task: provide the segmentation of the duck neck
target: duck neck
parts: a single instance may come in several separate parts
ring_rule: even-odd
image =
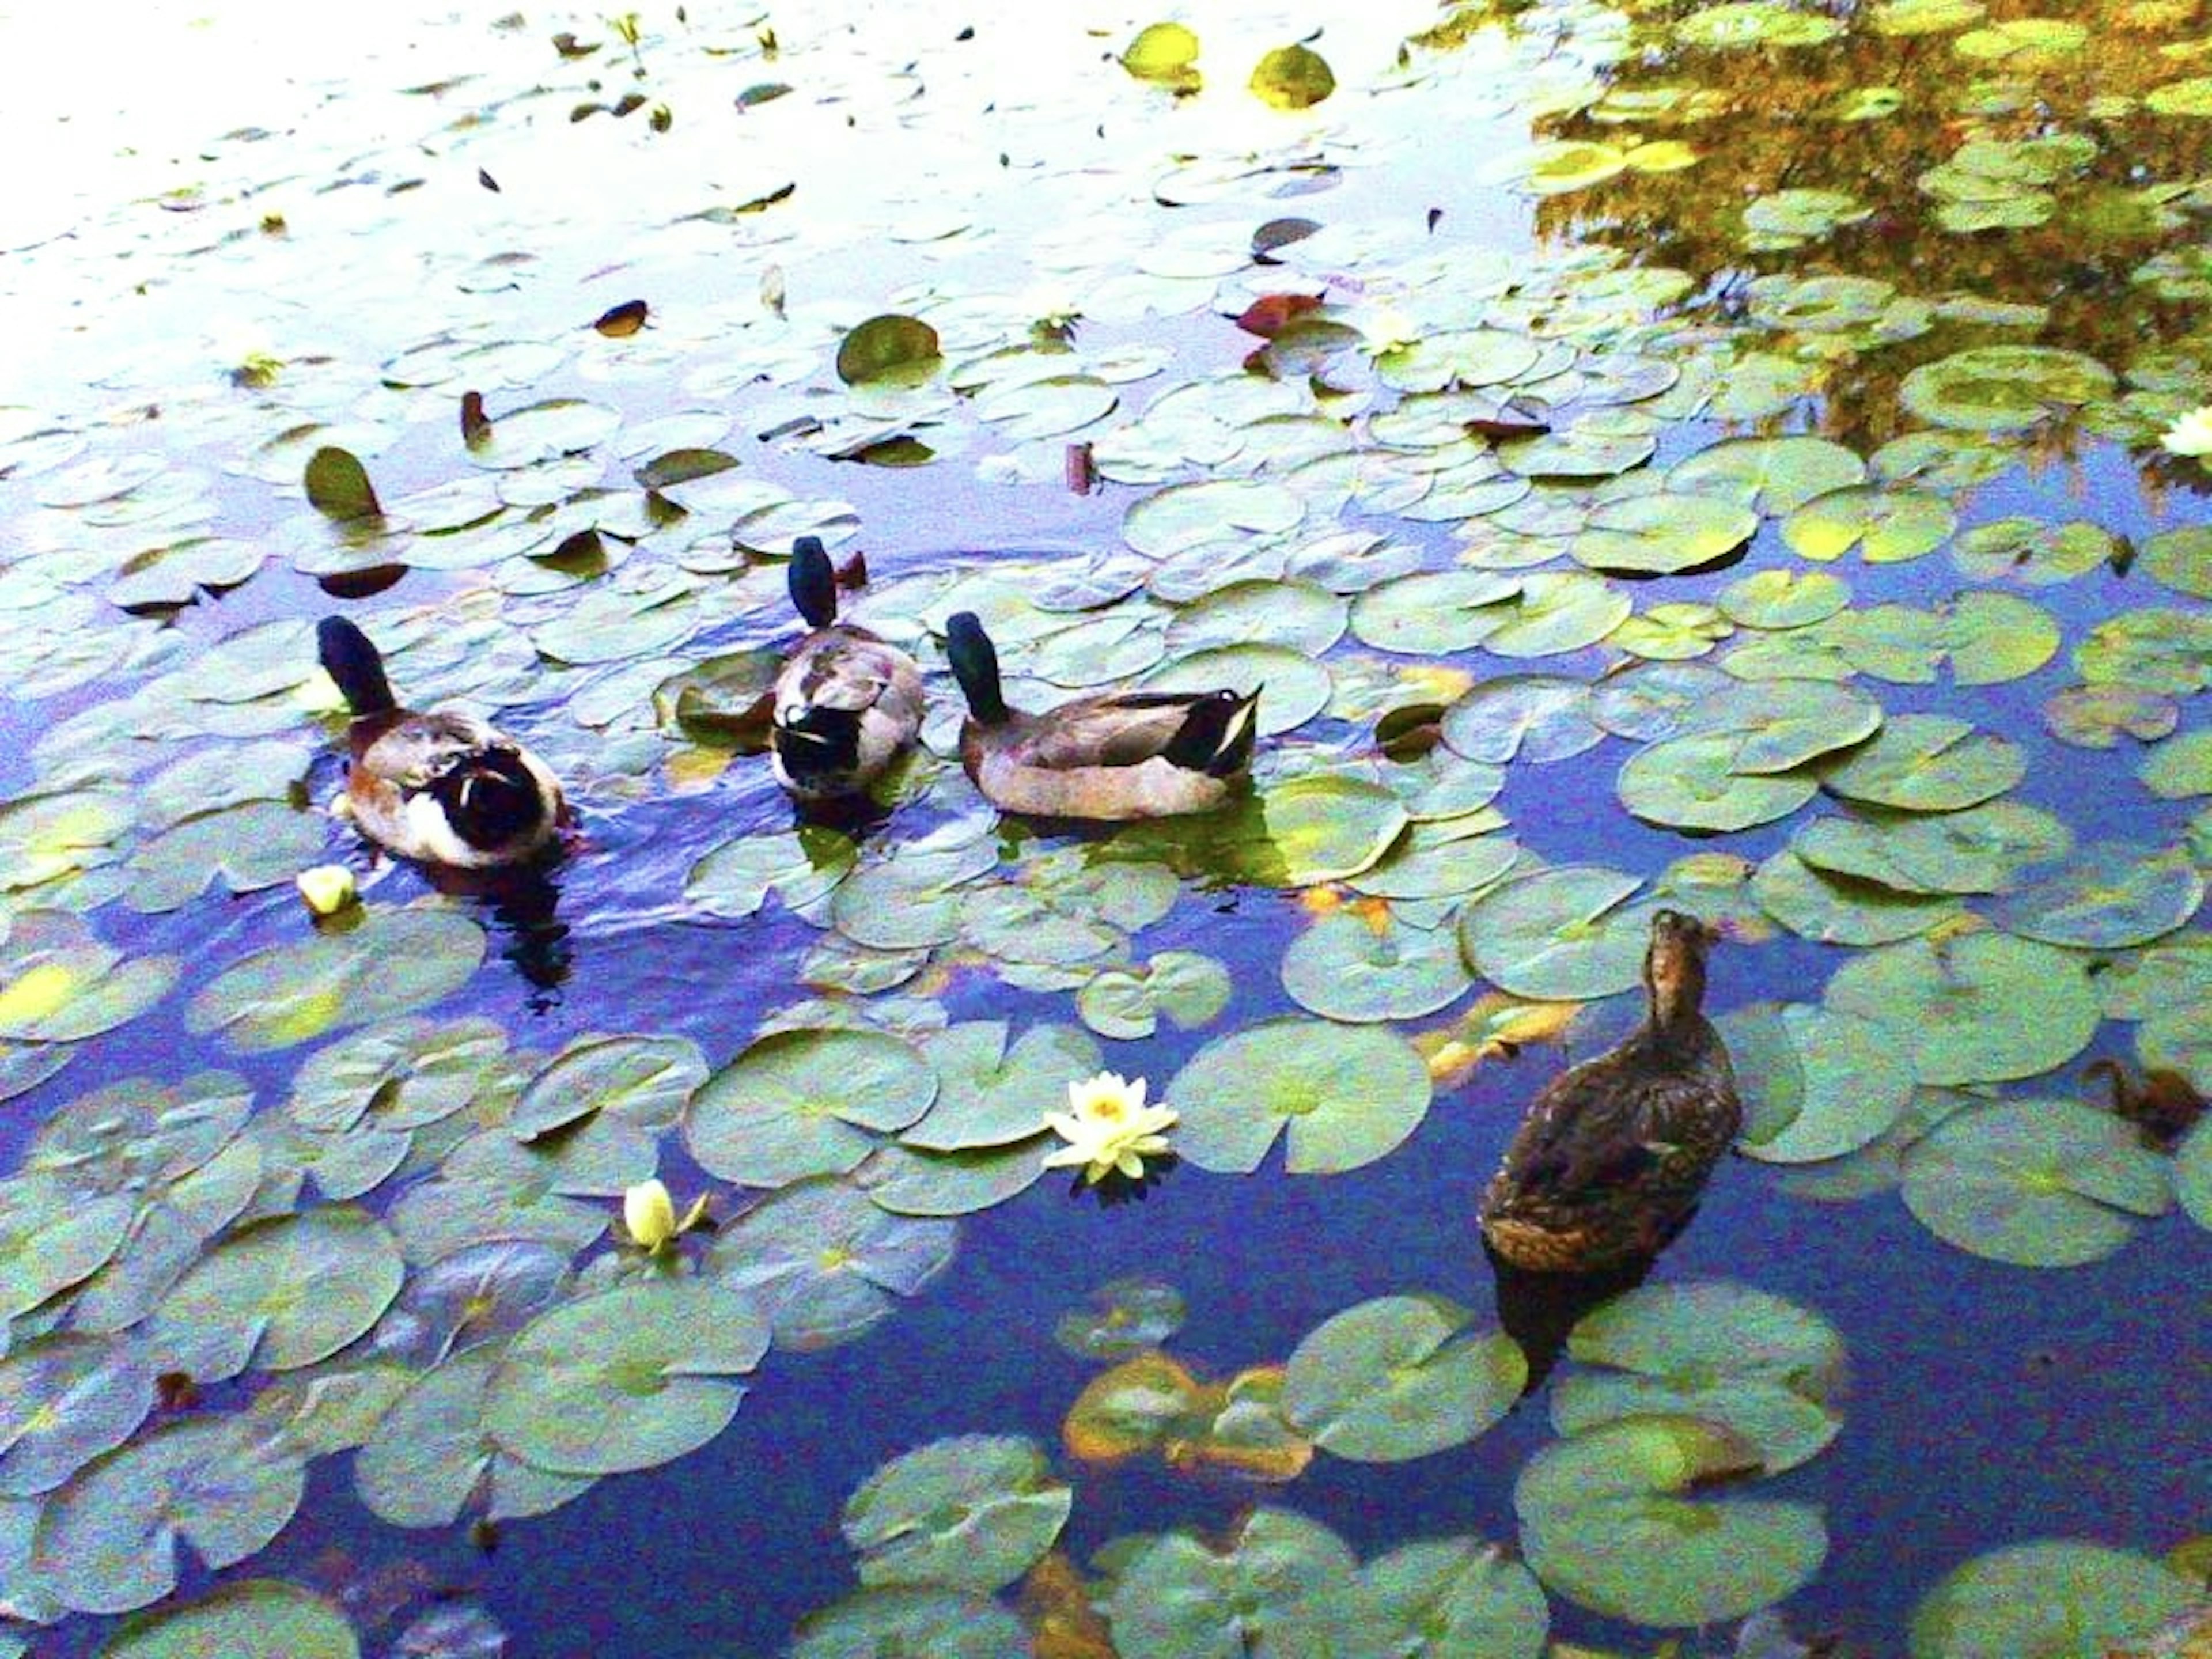
[[[1647,971],[1647,1030],[1656,1042],[1666,1043],[1691,1036],[1703,1026],[1701,1009],[1705,987],[1704,966],[1692,952],[1678,952],[1660,969]]]

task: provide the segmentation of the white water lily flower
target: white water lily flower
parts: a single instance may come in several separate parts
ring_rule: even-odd
[[[659,1255],[679,1236],[698,1224],[707,1210],[708,1198],[703,1194],[681,1218],[678,1218],[672,1196],[662,1181],[653,1178],[628,1188],[623,1198],[623,1222],[631,1240],[649,1255]]]
[[[1083,1167],[1086,1182],[1095,1184],[1113,1170],[1133,1181],[1143,1176],[1143,1158],[1170,1151],[1164,1132],[1176,1122],[1178,1115],[1171,1107],[1146,1105],[1146,1083],[1143,1078],[1127,1079],[1108,1071],[1068,1085],[1068,1113],[1047,1115],[1045,1123],[1070,1144],[1046,1156],[1043,1167]]]
[[[2179,417],[2161,436],[2160,442],[2165,448],[2176,454],[2194,458],[2203,458],[2212,453],[2212,404],[2193,410]]]

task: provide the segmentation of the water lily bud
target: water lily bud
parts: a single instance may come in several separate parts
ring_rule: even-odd
[[[331,916],[357,901],[358,894],[354,872],[343,866],[321,866],[301,872],[295,878],[295,884],[307,908],[318,917]]]
[[[629,1188],[624,1194],[623,1215],[625,1226],[634,1242],[650,1254],[658,1254],[673,1240],[679,1229],[672,1197],[665,1184],[655,1177]]]

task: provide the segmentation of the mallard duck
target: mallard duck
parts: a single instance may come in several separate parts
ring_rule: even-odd
[[[342,617],[324,618],[318,629],[319,660],[346,698],[352,714],[348,733],[351,756],[345,798],[350,815],[365,835],[395,854],[422,863],[466,870],[513,866],[530,860],[550,844],[567,814],[561,786],[551,770],[526,748],[477,718],[453,710],[417,712],[399,706],[390,688],[380,652],[358,627]]]
[[[996,651],[975,615],[963,611],[947,620],[947,655],[970,710],[961,732],[960,754],[967,775],[987,798],[1005,811],[1042,816],[1099,820],[1130,820],[1211,811],[1226,801],[1249,763],[1256,736],[1258,692],[1120,692],[1083,697],[1036,714],[1010,708],[1004,700]]]
[[[1649,1007],[1643,1024],[1613,1050],[1576,1066],[1551,1081],[1533,1101],[1480,1201],[1480,1225],[1496,1255],[1519,1267],[1549,1272],[1592,1272],[1656,1251],[1689,1214],[1711,1169],[1738,1134],[1743,1114],[1723,1039],[1700,1012],[1711,933],[1698,920],[1668,909],[1655,914],[1643,972]]]
[[[773,775],[787,792],[802,801],[831,799],[861,793],[916,738],[924,710],[921,673],[911,657],[864,628],[836,623],[836,575],[821,540],[805,536],[794,542],[787,581],[793,605],[811,630],[799,642],[773,684],[771,744]]]

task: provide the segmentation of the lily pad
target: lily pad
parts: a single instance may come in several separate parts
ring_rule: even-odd
[[[1476,685],[1447,710],[1441,723],[1442,738],[1454,751],[1472,760],[1503,765],[1516,759],[1541,763],[1569,758],[1601,743],[1605,733],[1591,720],[1588,684],[1568,677],[1536,674],[1513,674],[1486,680]]]
[[[130,958],[100,940],[82,917],[64,911],[34,910],[15,914],[0,940],[0,1038],[40,1042],[77,1041],[115,1028],[141,1016],[166,994],[179,975],[178,959],[165,955]]]
[[[1524,1559],[1550,1589],[1598,1613],[1657,1626],[1689,1626],[1733,1619],[1777,1601],[1809,1582],[1826,1556],[1828,1539],[1818,1510],[1800,1504],[1760,1500],[1693,1501],[1677,1495],[1727,1477],[1754,1473],[1762,1466],[1759,1449],[1729,1429],[1692,1417],[1655,1413],[1606,1424],[1545,1448],[1524,1467],[1514,1489]]]
[[[2021,432],[2057,415],[2111,394],[2116,382],[2111,371],[2095,359],[2076,351],[2043,346],[2000,345],[1969,349],[1911,370],[1899,386],[1899,399],[1907,412],[1937,427],[1978,432]]]
[[[1043,1132],[1046,1114],[1066,1110],[1066,1090],[1069,1082],[1097,1073],[1102,1062],[1098,1048],[1086,1033],[1060,1024],[1033,1024],[1008,1048],[1009,1026],[1004,1022],[978,1021],[956,1024],[924,1040],[921,1048],[939,1080],[934,1105],[900,1135],[903,1144],[927,1151],[953,1152],[1000,1146],[1030,1139]]]
[[[871,1133],[902,1130],[923,1115],[938,1093],[937,1078],[923,1058],[898,1038],[871,1030],[815,1028],[775,1033],[758,1040],[698,1086],[684,1121],[687,1145],[703,1167],[724,1179],[769,1188],[811,1175],[840,1173],[855,1166],[878,1144]]]
[[[2131,1127],[2111,1114],[2069,1099],[1999,1101],[1958,1112],[1905,1150],[1902,1195],[1917,1218],[1943,1240],[1976,1255],[2025,1267],[2067,1267],[2100,1260],[2124,1247],[2141,1218],[2156,1217],[2172,1206],[2172,1192],[2166,1159],[2139,1144]]]
[[[1120,1659],[1172,1659],[1264,1653],[1329,1655],[1338,1659],[1373,1659],[1379,1650],[1355,1555],[1348,1546],[1321,1523],[1285,1510],[1263,1506],[1253,1510],[1217,1546],[1182,1529],[1152,1537],[1127,1561],[1105,1607]]]
[[[1472,1316],[1466,1310],[1427,1296],[1392,1296],[1361,1303],[1331,1317],[1301,1340],[1287,1363],[1283,1405],[1292,1425],[1337,1455],[1367,1462],[1395,1462],[1425,1456],[1469,1441],[1498,1421],[1518,1399],[1527,1379],[1527,1363],[1517,1344],[1501,1331],[1461,1336]]]
[[[1686,830],[1718,831],[1741,830],[1789,816],[1817,794],[1819,784],[1809,777],[1779,775],[1750,775],[1729,769],[1739,750],[1738,739],[1729,733],[1680,738],[1641,750],[1621,768],[1618,787],[1622,804],[1637,817]]]
[[[2076,849],[2065,865],[2032,884],[1996,902],[1990,918],[2012,933],[2053,944],[2106,951],[2148,943],[2179,928],[2197,913],[2206,894],[2203,875],[2182,848],[2159,848],[2124,842],[2100,842]]]
[[[1707,495],[1661,492],[1605,503],[1594,509],[1572,547],[1576,560],[1595,569],[1651,574],[1673,574],[1717,562],[1748,541],[1758,529],[1758,515],[1748,508]]]
[[[1746,1155],[1765,1162],[1796,1164],[1838,1158],[1880,1139],[1911,1102],[1915,1084],[1909,1061],[1884,1027],[1869,1019],[1816,1006],[1766,1004],[1731,1010],[1717,1021],[1735,1060],[1739,1089],[1753,1129],[1740,1144]]]
[[[313,1364],[343,1349],[375,1324],[398,1294],[404,1274],[398,1245],[380,1220],[349,1206],[324,1205],[296,1215],[280,1218],[234,1234],[188,1272],[164,1301],[150,1341],[167,1369],[183,1370],[201,1381],[222,1380],[246,1370],[286,1370]]]
[[[1554,1383],[1551,1406],[1553,1425],[1563,1435],[1580,1434],[1599,1425],[1647,1414],[1677,1414],[1717,1425],[1755,1446],[1767,1472],[1778,1473],[1805,1462],[1828,1444],[1842,1427],[1843,1343],[1834,1328],[1817,1314],[1776,1296],[1737,1283],[1710,1281],[1638,1286],[1601,1306],[1574,1326],[1568,1352],[1579,1364],[1609,1368],[1599,1373],[1577,1372]]]
[[[1417,928],[1390,915],[1371,923],[1364,915],[1343,909],[1322,918],[1288,946],[1280,967],[1285,988],[1299,1006],[1333,1020],[1366,1022],[1412,1019],[1454,1002],[1472,983],[1452,930]]]
[[[1976,1557],[1947,1576],[1915,1607],[1909,1634],[1911,1659],[2100,1659],[2118,1644],[2144,1638],[2195,1604],[2200,1592],[2180,1577],[2149,1558],[2079,1540],[2042,1540],[2006,1547]]]
[[[1453,1655],[1482,1656],[1482,1659],[1540,1659],[1550,1613],[1541,1587],[1527,1567],[1496,1547],[1471,1536],[1419,1540],[1395,1549],[1366,1565],[1363,1577],[1385,1631],[1386,1651],[1407,1659],[1450,1659]]]
[[[1883,1026],[1908,1054],[1919,1082],[1934,1085],[2002,1080],[2033,1076],[2065,1063],[2086,1047],[2102,1015],[2083,957],[2051,945],[1991,931],[1936,942],[1916,939],[1865,952],[1844,964],[1829,981],[1826,1000],[1830,1007],[1862,1016]]]
[[[483,958],[487,942],[482,927],[467,915],[446,909],[375,909],[354,928],[263,950],[231,967],[197,994],[186,1011],[186,1024],[195,1033],[215,1033],[233,1049],[252,1053],[286,1047],[343,1027],[390,1018],[439,1000],[468,981]]]
[[[1502,989],[1537,1000],[1591,1000],[1637,985],[1648,939],[1649,905],[1621,908],[1642,884],[1634,877],[1599,866],[1568,866],[1508,881],[1467,904],[1458,924],[1462,949],[1475,970]]]
[[[1054,1340],[1063,1349],[1081,1358],[1116,1361],[1164,1344],[1182,1327],[1187,1309],[1182,1294],[1165,1282],[1141,1278],[1123,1278],[1110,1281],[1095,1290],[1085,1305],[1063,1315],[1054,1327]]]
[[[1051,1475],[1040,1447],[1024,1437],[970,1435],[937,1441],[896,1458],[877,1471],[847,1501],[841,1521],[842,1531],[860,1556],[857,1571],[866,1585],[935,1585],[987,1592],[1003,1587],[1028,1570],[1054,1544],[1073,1507],[1072,1489]]]
[[[1293,1174],[1333,1173],[1354,1169],[1387,1155],[1418,1127],[1431,1102],[1431,1080],[1421,1057],[1403,1040],[1378,1028],[1282,1017],[1208,1042],[1177,1074],[1164,1094],[1182,1115],[1175,1133],[1176,1150],[1199,1167],[1221,1173],[1246,1174],[1257,1168],[1279,1134],[1288,1129],[1287,1170]]]
[[[23,1346],[0,1361],[0,1493],[10,1497],[35,1495],[58,1488],[89,1460],[119,1446],[135,1432],[153,1407],[155,1394],[154,1373],[137,1352],[124,1341],[60,1334]]]
[[[890,1314],[896,1297],[913,1295],[946,1267],[953,1258],[958,1231],[953,1221],[892,1215],[850,1183],[823,1178],[793,1183],[743,1212],[720,1232],[702,1265],[704,1274],[742,1291],[767,1314],[779,1348],[802,1352],[850,1340]],[[1024,1157],[1034,1172],[1035,1155],[1024,1149]]]
[[[690,1451],[720,1432],[733,1415],[744,1389],[726,1378],[751,1370],[769,1346],[769,1326],[748,1297],[707,1280],[675,1280],[629,1285],[556,1307],[540,1316],[514,1339],[489,1382],[483,1421],[501,1447],[541,1469],[574,1475],[599,1475],[651,1468]]]
[[[1832,793],[1877,805],[1916,811],[1951,811],[1971,806],[2010,790],[2027,773],[2027,759],[2015,745],[2001,738],[1978,732],[1970,723],[1939,714],[1906,714],[1890,719],[1866,747],[1826,769],[1821,782]]]
[[[397,1527],[422,1528],[449,1527],[475,1505],[492,1522],[545,1513],[591,1488],[593,1478],[541,1470],[501,1449],[485,1425],[485,1398],[502,1350],[489,1346],[454,1355],[421,1375],[371,1433],[354,1460],[355,1482],[362,1500],[377,1516]]]
[[[119,1629],[100,1650],[101,1659],[200,1659],[219,1653],[225,1659],[358,1659],[360,1646],[350,1622],[337,1607],[307,1589],[276,1580],[256,1579],[228,1583],[196,1600],[132,1620]]]
[[[1195,1030],[1218,1018],[1230,1000],[1233,985],[1227,968],[1213,957],[1189,951],[1165,951],[1151,957],[1142,971],[1121,968],[1103,969],[1083,987],[1077,999],[1077,1010],[1084,1024],[1099,1036],[1119,1040],[1138,1040],[1152,1035],[1161,1015],[1182,1030]]]
[[[899,1653],[926,1654],[932,1659],[998,1659],[1021,1651],[1028,1635],[1012,1612],[988,1600],[935,1587],[866,1589],[801,1620],[790,1650],[790,1659],[873,1659]]]

